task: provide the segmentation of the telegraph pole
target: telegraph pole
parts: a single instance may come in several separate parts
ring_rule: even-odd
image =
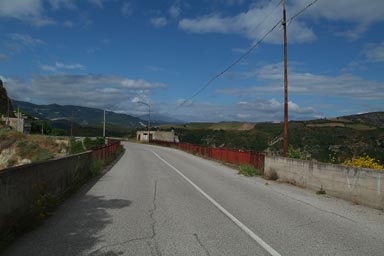
[[[20,110],[18,105],[17,123],[17,130],[19,133],[20,129]]]
[[[103,138],[105,138],[106,132],[106,113],[104,109],[104,117],[103,121],[104,119],[103,124]]]
[[[284,33],[284,133],[283,152],[283,156],[287,158],[288,148],[288,80],[287,59],[287,33],[286,12],[286,0],[282,0],[283,12],[283,18],[282,22]]]

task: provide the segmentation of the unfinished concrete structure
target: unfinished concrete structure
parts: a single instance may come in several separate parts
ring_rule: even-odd
[[[173,130],[169,132],[163,131],[149,131],[151,132],[145,131],[137,131],[137,134],[136,139],[139,141],[145,141],[154,140],[170,142],[179,142],[178,136],[176,135],[175,134]]]

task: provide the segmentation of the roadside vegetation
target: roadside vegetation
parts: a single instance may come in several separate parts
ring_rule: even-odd
[[[261,176],[263,175],[263,171],[259,170],[252,166],[247,164],[243,164],[239,166],[239,174],[241,174],[245,176]]]
[[[357,157],[350,160],[347,160],[343,162],[343,165],[351,166],[356,167],[367,168],[384,171],[384,165],[380,164],[379,161],[371,157],[366,155],[366,156]]]
[[[321,119],[309,121],[295,121],[289,122],[289,150],[288,154],[290,158],[306,160],[314,160],[328,163],[341,164],[352,159],[367,155],[374,159],[378,165],[384,166],[384,112],[377,112],[367,114],[327,119]],[[240,129],[243,123],[222,123],[194,123],[182,125],[169,125],[160,127],[164,130],[174,130],[181,142],[194,144],[204,146],[237,150],[248,150],[262,152],[266,152],[270,155],[282,155],[283,142],[282,138],[283,130],[283,123],[257,123],[247,127],[250,129]]]
[[[0,169],[16,166],[44,161],[50,159],[64,156],[68,154],[69,147],[67,139],[46,137],[39,135],[25,135],[9,128],[3,125],[0,125]]]

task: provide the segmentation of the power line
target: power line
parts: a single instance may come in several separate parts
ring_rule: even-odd
[[[222,71],[214,76],[208,80],[206,84],[202,87],[194,94],[190,97],[186,99],[175,108],[177,109],[182,106],[188,101],[195,97],[203,91],[215,80],[221,76],[229,70],[234,66],[240,62],[254,50],[271,32],[281,23],[281,19],[280,19],[277,24],[273,26],[271,30],[269,31],[257,42],[235,61]],[[280,0],[269,15],[264,16],[266,17],[254,28],[257,28],[263,24],[273,13],[276,9],[282,2],[282,0]]]
[[[235,61],[222,71],[214,76],[208,80],[206,84],[190,97],[186,99],[176,107],[176,110],[182,106],[188,101],[192,99],[198,95],[208,87],[214,81],[232,68],[240,62],[252,52],[268,35],[274,31],[279,24],[281,24],[282,20],[281,18],[269,31],[265,33],[261,39],[260,39]],[[310,3],[297,13],[290,18],[289,18],[287,22],[291,22],[305,11],[319,0],[314,0],[314,1]],[[269,16],[269,14],[262,22],[257,25],[257,27],[264,23],[265,21]],[[275,8],[280,5],[282,1],[279,1],[278,5]]]
[[[190,97],[178,105],[176,109],[177,109],[182,106],[188,101],[195,97],[208,87],[212,82],[221,76],[228,71],[233,67],[240,62],[254,50],[270,33],[272,33],[275,28],[280,24],[282,20],[280,19],[269,31],[250,48],[234,62],[222,71],[210,79],[209,79],[207,83],[194,94]]]
[[[314,0],[314,1],[310,3],[297,13],[290,18],[288,19],[287,23],[290,23],[291,22],[305,11],[310,7],[315,4],[318,0]]]

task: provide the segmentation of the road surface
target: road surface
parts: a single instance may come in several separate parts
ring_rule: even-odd
[[[267,181],[261,178],[248,178],[237,174],[235,170],[213,161],[203,159],[174,149],[125,142],[126,153],[115,166],[101,178],[84,186],[81,190],[68,200],[39,228],[21,237],[10,246],[4,255],[106,255],[110,256],[119,255],[280,255],[384,255],[384,219],[383,212],[350,203],[289,185]]]

